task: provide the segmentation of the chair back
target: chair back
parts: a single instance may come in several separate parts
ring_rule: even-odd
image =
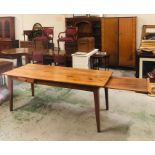
[[[54,35],[54,27],[44,27],[43,30],[43,34],[46,36],[51,38],[52,37],[53,39]]]
[[[67,27],[65,33],[66,33],[66,37],[73,37],[75,40],[77,36],[77,27]]]
[[[57,66],[66,66],[66,57],[63,55],[54,55],[53,60],[54,60],[54,64]]]
[[[34,41],[34,45],[35,49],[48,49],[48,41],[46,37],[37,37],[39,38],[35,38]]]

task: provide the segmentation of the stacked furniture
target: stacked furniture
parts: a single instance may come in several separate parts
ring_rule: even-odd
[[[136,58],[136,77],[142,78],[143,77],[148,77],[148,73],[152,71],[155,67],[155,25],[143,25],[142,29],[142,33],[140,46],[138,50],[137,49]]]
[[[77,26],[78,28],[78,38],[87,37],[94,37],[95,41],[95,48],[100,50],[101,51],[105,51],[110,55],[110,59],[109,64],[111,66],[118,67],[116,66],[131,67],[135,67],[136,46],[136,17],[94,17],[88,16],[90,17],[78,17],[66,18],[66,26]]]
[[[79,17],[73,16],[75,17],[67,18],[65,19],[66,27],[70,26],[77,27],[78,31],[78,35],[77,33],[78,39],[85,37],[94,37],[95,43],[95,48],[101,50],[101,18],[99,17],[89,16],[85,16]],[[66,51],[68,51],[72,53],[76,52],[74,47],[72,47],[72,49],[68,47],[67,43],[66,45]]]

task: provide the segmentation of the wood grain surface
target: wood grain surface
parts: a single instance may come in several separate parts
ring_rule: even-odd
[[[148,91],[148,80],[146,79],[133,78],[129,77],[111,77],[109,81],[106,85],[107,88],[116,89],[124,90],[135,91],[145,93],[149,92]]]
[[[20,77],[32,79],[37,80],[49,81],[54,82],[58,82],[83,85],[89,86],[104,87],[105,85],[108,81],[112,74],[112,72],[110,71],[92,70],[72,68],[67,67],[51,66],[42,65],[34,64],[27,64],[27,65],[14,69],[8,72],[6,72],[3,74],[13,77]]]

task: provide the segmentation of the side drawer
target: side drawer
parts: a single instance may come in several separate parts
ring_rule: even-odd
[[[31,41],[20,41],[20,47],[23,48],[33,48],[34,46],[33,42]]]

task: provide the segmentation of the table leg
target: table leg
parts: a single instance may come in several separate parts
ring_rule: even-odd
[[[31,62],[31,60],[30,55],[25,55],[25,64],[27,64]]]
[[[105,67],[105,70],[107,70],[107,57],[104,57],[105,65],[104,63]]]
[[[106,106],[106,110],[109,110],[109,106],[108,95],[108,88],[105,88],[105,98]]]
[[[10,98],[9,97],[10,103],[10,111],[13,111],[13,79],[10,77],[8,77],[8,86]]]
[[[100,110],[99,97],[99,89],[95,89],[93,93],[94,93],[95,109],[96,120],[97,126],[97,131],[100,132]]]
[[[31,83],[31,86],[32,96],[34,96],[34,83]]]
[[[22,56],[18,56],[17,59],[17,65],[18,67],[22,66]]]

